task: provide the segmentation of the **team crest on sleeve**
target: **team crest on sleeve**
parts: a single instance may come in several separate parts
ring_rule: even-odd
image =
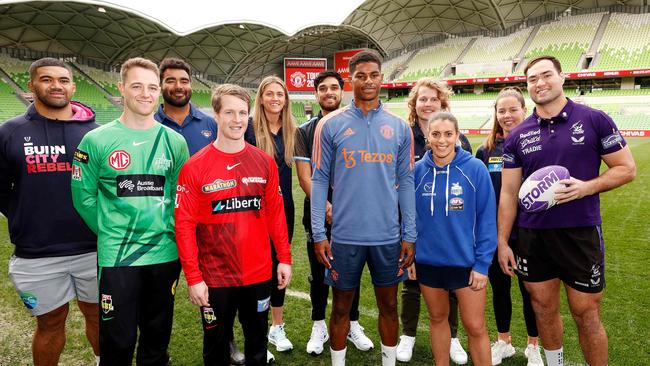
[[[72,168],[72,174],[71,176],[73,180],[78,181],[82,181],[82,172],[80,167],[76,165],[73,165]]]
[[[110,154],[108,158],[108,162],[111,167],[116,170],[124,170],[130,165],[131,161],[131,157],[129,153],[124,150],[115,150]]]
[[[390,125],[386,124],[385,124],[380,127],[380,132],[385,139],[391,139],[394,135],[394,130]]]

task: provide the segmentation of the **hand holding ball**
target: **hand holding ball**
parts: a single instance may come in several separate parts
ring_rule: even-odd
[[[564,186],[559,180],[570,179],[570,173],[565,167],[557,165],[552,165],[537,170],[530,175],[522,184],[519,191],[519,204],[522,210],[526,212],[538,212],[546,210],[552,207],[557,203],[554,197],[556,190]]]

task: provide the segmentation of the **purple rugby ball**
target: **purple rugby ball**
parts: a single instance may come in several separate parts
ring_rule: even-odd
[[[561,180],[570,178],[570,173],[565,167],[557,165],[551,165],[539,169],[532,173],[522,184],[519,191],[519,205],[522,210],[526,212],[538,212],[547,210],[556,204],[554,197],[556,190],[565,185],[558,183]]]

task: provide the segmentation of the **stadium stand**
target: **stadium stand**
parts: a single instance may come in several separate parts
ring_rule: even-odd
[[[15,90],[1,78],[0,79],[0,123],[15,116],[25,113],[26,106],[20,101],[16,95]]]
[[[94,84],[81,75],[75,73],[74,77],[74,81],[76,85],[76,91],[74,99],[90,106],[96,112],[96,123],[103,124],[109,122],[119,117],[121,113],[120,109],[114,105],[107,99],[105,94]]]
[[[120,76],[118,72],[105,71],[95,68],[88,66],[75,63],[74,65],[76,66],[85,73],[96,82],[104,88],[107,92],[113,96],[119,97],[120,93],[118,89],[117,84],[120,80]]]
[[[612,13],[599,48],[596,64],[592,69],[597,70],[616,70],[645,68],[650,67],[650,14],[632,14]]]
[[[409,58],[413,52],[410,52],[403,54],[394,58],[387,60],[382,64],[382,71],[384,75],[384,81],[392,81],[394,78],[394,72],[397,75],[405,69],[407,65],[405,63]]]
[[[462,64],[457,65],[455,77],[496,76],[511,75],[512,61],[518,54],[530,35],[532,28],[527,28],[503,37],[487,37],[479,36],[462,59]]]
[[[566,16],[556,21],[541,26],[535,38],[529,47],[525,55],[527,59],[533,58],[540,55],[552,54],[560,60],[563,66],[563,71],[577,71],[581,69],[578,64],[583,53],[587,51],[595,34],[604,13],[594,13],[574,16]]]
[[[11,78],[14,82],[20,86],[23,91],[29,91],[28,87],[29,77],[28,70],[32,62],[17,59],[4,55],[0,55],[0,66]]]
[[[462,52],[466,47],[472,38],[466,37],[461,38],[448,38],[443,42],[421,50],[414,56],[399,80],[404,81],[414,81],[424,76],[439,77],[441,73],[448,64],[456,61]]]

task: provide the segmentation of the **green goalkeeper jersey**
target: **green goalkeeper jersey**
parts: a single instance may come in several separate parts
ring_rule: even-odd
[[[118,119],[85,134],[75,153],[72,174],[72,193],[74,206],[88,225],[98,236],[98,263],[100,267],[113,267],[147,265],[169,262],[178,258],[174,228],[174,207],[177,177],[181,167],[189,156],[187,144],[181,135],[158,123],[146,130],[137,130],[126,127]]]

